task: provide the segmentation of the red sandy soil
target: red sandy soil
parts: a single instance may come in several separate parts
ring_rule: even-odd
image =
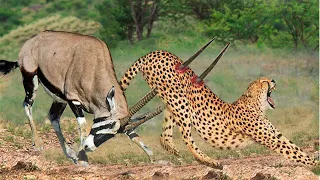
[[[182,166],[174,165],[166,161],[157,162],[154,164],[148,164],[132,166],[120,165],[111,165],[91,164],[87,167],[82,167],[75,165],[59,165],[52,161],[47,160],[44,156],[42,152],[37,152],[32,149],[30,141],[21,137],[15,139],[15,141],[22,140],[23,146],[18,148],[14,146],[12,142],[1,141],[9,132],[0,126],[0,155],[0,179],[50,179],[73,179],[77,180],[88,179],[140,179],[253,179],[257,180],[264,179],[280,179],[287,180],[291,179],[312,180],[320,178],[309,170],[310,168],[289,161],[278,155],[259,156],[234,159],[221,159],[219,160],[223,166],[223,170],[218,170],[196,163]],[[50,136],[44,134],[42,138],[45,140],[46,148],[59,147],[56,139],[50,140],[49,136],[55,138],[55,134]]]

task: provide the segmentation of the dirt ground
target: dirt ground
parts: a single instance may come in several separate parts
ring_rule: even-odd
[[[16,138],[14,142],[4,141],[3,140],[9,132],[4,128],[0,128],[0,179],[52,179],[73,179],[77,180],[88,179],[145,179],[256,179],[281,179],[286,180],[290,179],[313,180],[320,178],[312,172],[308,167],[293,163],[275,154],[264,156],[259,156],[234,159],[221,159],[219,160],[223,166],[223,170],[217,170],[197,163],[181,166],[173,165],[167,161],[160,161],[153,164],[147,164],[134,166],[118,165],[111,165],[91,164],[87,167],[82,167],[75,165],[59,165],[52,161],[46,159],[42,152],[37,152],[32,149],[30,140]],[[43,137],[47,148],[57,147],[60,151],[58,143],[54,140],[49,139],[56,136],[47,135]],[[24,144],[17,148],[14,143],[21,140]]]

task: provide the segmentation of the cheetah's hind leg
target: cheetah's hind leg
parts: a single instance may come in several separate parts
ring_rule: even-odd
[[[179,157],[180,157],[179,150],[178,151],[173,143],[173,137],[172,139],[173,132],[173,128],[175,124],[174,121],[173,116],[169,109],[167,107],[164,111],[164,119],[162,129],[162,133],[160,138],[160,142],[164,149],[166,149],[168,152],[173,154]]]
[[[194,140],[191,135],[191,124],[190,119],[185,118],[183,122],[181,119],[178,114],[173,117],[178,121],[176,122],[179,127],[179,131],[181,132],[183,140],[187,146],[189,150],[193,155],[196,159],[198,161],[201,163],[213,168],[218,169],[223,169],[223,166],[216,160],[211,158],[201,151],[196,145]]]

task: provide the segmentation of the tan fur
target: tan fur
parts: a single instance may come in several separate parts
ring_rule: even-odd
[[[28,72],[35,72],[39,67],[50,83],[62,92],[65,93],[67,99],[79,101],[89,112],[94,114],[95,118],[105,116],[109,116],[109,112],[106,109],[106,96],[111,87],[115,86],[115,99],[117,107],[117,118],[120,119],[128,114],[128,109],[126,100],[116,78],[112,61],[109,50],[106,44],[100,40],[93,37],[65,32],[55,32],[47,31],[39,34],[26,42],[21,49],[18,62],[21,69],[22,68]]]
[[[165,149],[174,154],[179,154],[172,142],[172,129],[175,124],[179,127],[183,140],[196,159],[205,164],[217,168],[222,168],[216,160],[212,159],[206,155],[196,146],[191,134],[191,127],[194,127],[201,138],[215,147],[223,149],[231,149],[244,147],[253,140],[283,155],[289,159],[309,165],[315,165],[315,161],[310,158],[295,145],[281,135],[266,117],[265,111],[269,106],[266,100],[268,83],[271,87],[276,86],[267,78],[262,78],[255,81],[250,85],[246,93],[237,101],[231,104],[224,102],[206,86],[192,82],[191,80],[195,75],[191,69],[187,69],[185,73],[178,73],[175,69],[177,64],[183,63],[177,56],[165,51],[155,51],[144,56],[139,59],[127,70],[120,83],[124,91],[136,74],[141,71],[144,78],[152,89],[157,88],[158,94],[167,106],[165,113],[161,143]]]

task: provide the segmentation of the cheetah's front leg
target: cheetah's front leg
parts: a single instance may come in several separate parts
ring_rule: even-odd
[[[263,145],[272,150],[276,151],[277,153],[281,154],[288,159],[290,159],[296,162],[300,162],[304,164],[313,166],[317,165],[318,162],[311,158],[297,146],[290,141],[279,132],[271,123],[267,118],[264,118],[253,128],[258,129],[258,133],[253,133],[245,132],[248,134],[257,142]]]
[[[183,140],[186,144],[189,150],[197,160],[203,164],[204,164],[213,168],[219,169],[223,169],[222,165],[217,161],[209,157],[202,152],[196,145],[191,135],[191,123],[189,119],[184,119],[182,122],[182,120],[179,116],[175,115],[174,117],[177,121],[177,124],[182,135]]]

